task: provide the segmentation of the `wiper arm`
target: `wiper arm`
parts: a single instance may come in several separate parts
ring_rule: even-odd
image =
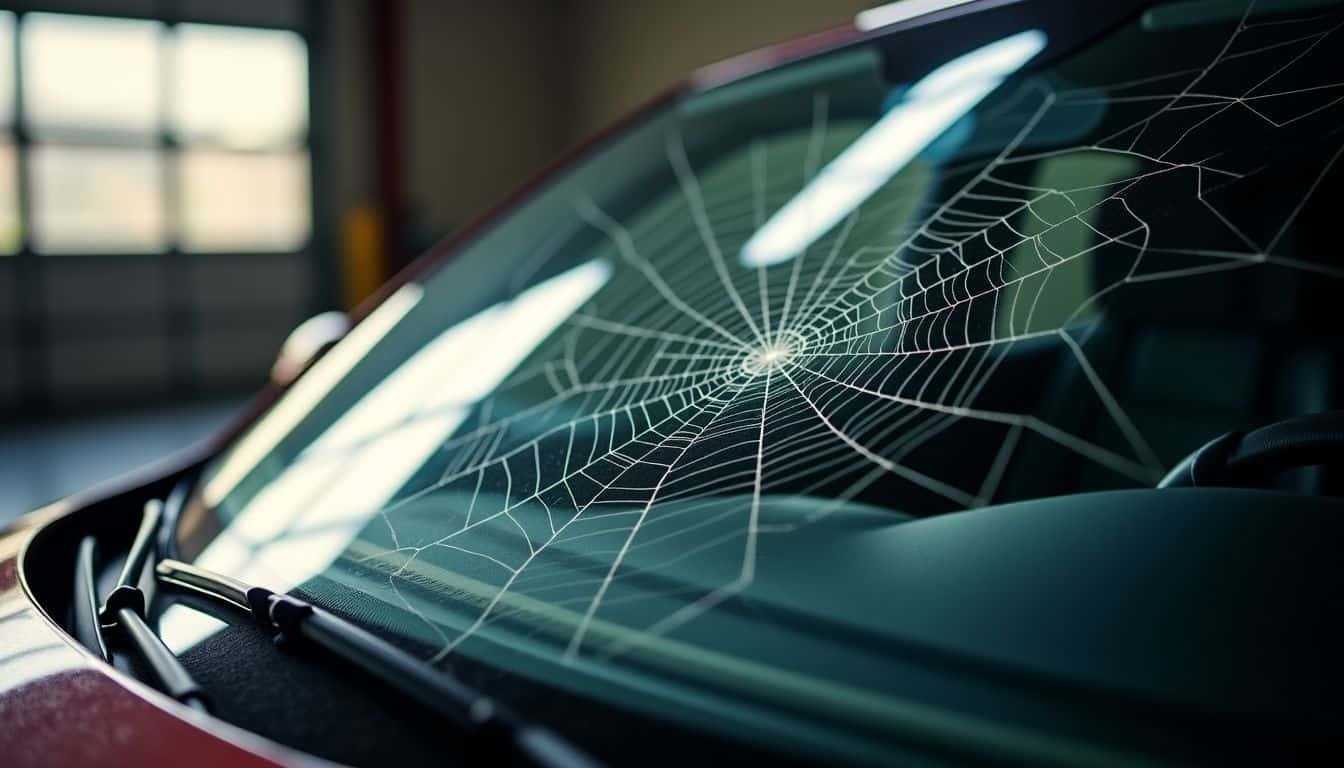
[[[599,763],[550,729],[524,720],[485,695],[349,621],[292,596],[280,594],[181,561],[165,559],[158,563],[156,571],[160,580],[222,601],[250,613],[257,621],[294,645],[315,645],[357,667],[430,709],[475,737],[491,757],[503,757],[541,768],[591,768]]]
[[[155,499],[145,504],[143,517],[115,587],[99,608],[95,586],[96,540],[91,536],[81,541],[76,562],[73,629],[80,642],[106,660],[110,657],[104,644],[104,630],[116,629],[152,674],[160,689],[196,710],[208,711],[204,692],[146,621],[148,600],[140,585],[148,566],[157,577],[146,586],[162,582],[211,597],[246,612],[292,645],[315,645],[360,668],[458,726],[475,739],[475,746],[487,755],[541,768],[592,768],[599,763],[548,728],[524,720],[481,693],[350,622],[292,596],[280,594],[170,558],[157,558],[165,516],[163,504]]]
[[[139,585],[144,569],[152,557],[163,515],[163,504],[155,499],[146,503],[141,523],[115,587],[96,614],[97,619],[89,629],[90,619],[82,614],[92,613],[89,604],[96,599],[93,583],[93,557],[96,546],[91,536],[81,542],[76,577],[76,623],[81,641],[106,659],[107,655],[102,643],[103,628],[118,628],[127,643],[149,670],[160,689],[184,704],[200,711],[208,711],[204,692],[170,650],[146,622],[147,600]]]

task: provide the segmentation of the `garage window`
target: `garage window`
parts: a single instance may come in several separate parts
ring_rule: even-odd
[[[250,389],[261,381],[281,338],[312,307],[317,272],[327,267],[314,254],[315,212],[310,122],[310,38],[317,6],[280,2],[212,9],[208,18],[189,15],[201,9],[177,3],[163,4],[164,15],[129,16],[142,6],[127,5],[128,17],[31,10],[0,11],[0,363],[0,412],[39,413],[48,408],[119,406],[147,400]]]
[[[21,66],[22,126],[31,143],[27,160],[30,175],[32,248],[42,254],[184,251],[291,251],[302,247],[309,235],[311,214],[307,147],[307,50],[302,38],[290,31],[31,12],[17,26]],[[0,95],[7,96],[3,114],[14,115],[12,62],[5,71],[11,83]],[[4,45],[13,46],[16,22],[6,13],[3,24]],[[8,199],[15,198],[11,159]]]

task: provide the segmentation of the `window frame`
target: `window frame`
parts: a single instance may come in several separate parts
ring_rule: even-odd
[[[15,394],[7,399],[0,381],[0,417],[20,420],[108,407],[197,398],[220,392],[236,392],[259,383],[254,369],[232,381],[216,381],[200,369],[210,325],[268,337],[287,329],[303,317],[336,304],[336,284],[330,194],[325,188],[326,142],[318,119],[325,102],[323,73],[327,56],[322,44],[326,10],[315,0],[252,4],[206,9],[190,0],[147,2],[143,0],[18,2],[0,2],[0,10],[14,13],[12,122],[0,129],[15,148],[15,188],[20,237],[17,251],[0,256],[0,311],[0,343],[14,359]],[[23,82],[24,16],[34,13],[52,13],[159,22],[159,107],[155,133],[141,144],[115,132],[89,129],[39,140],[25,124],[26,108]],[[210,140],[180,140],[172,130],[173,37],[182,23],[292,32],[307,48],[307,129],[288,142],[257,148],[232,148]],[[139,147],[158,156],[166,240],[164,250],[38,252],[34,247],[33,149],[40,145],[102,148]],[[306,151],[309,216],[307,240],[292,250],[186,250],[181,247],[179,157],[188,149],[217,150],[246,156]],[[165,379],[143,391],[100,392],[94,382],[77,398],[54,393],[53,351],[60,343],[74,346],[112,339],[164,343]],[[112,264],[152,275],[156,306],[125,311],[63,311],[59,323],[53,323],[47,289],[60,273],[94,279]],[[296,297],[256,301],[244,294],[202,301],[198,289],[204,276],[230,270],[301,271],[307,285],[296,287]]]

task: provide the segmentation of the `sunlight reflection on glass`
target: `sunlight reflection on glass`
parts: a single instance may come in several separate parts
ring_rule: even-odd
[[[370,520],[371,512],[387,504],[426,460],[469,415],[473,406],[490,392],[611,278],[611,264],[595,259],[530,288],[511,301],[494,305],[446,330],[375,386],[304,451],[294,470],[279,477],[248,503],[231,523],[194,561],[198,564],[279,591],[287,591],[328,567]],[[176,643],[190,645],[192,632],[208,637],[214,626],[188,614],[163,617]]]
[[[979,48],[938,67],[912,86],[903,99],[821,171],[804,188],[773,215],[744,245],[740,257],[745,265],[757,268],[790,260],[822,236],[869,197],[943,133],[990,94],[1005,78],[1023,66],[1045,46],[1046,36],[1039,30],[1028,30]]]
[[[856,16],[855,25],[858,29],[867,31],[898,23],[929,14],[967,4],[970,0],[899,0],[859,12]]]
[[[232,491],[263,457],[275,449],[285,435],[292,431],[308,412],[328,394],[370,350],[390,332],[423,298],[423,290],[419,284],[407,283],[386,299],[339,343],[311,367],[227,453],[203,486],[203,499],[208,506],[217,506],[225,495]]]
[[[165,645],[176,654],[181,654],[204,639],[227,627],[227,623],[213,616],[186,605],[178,603],[173,603],[163,610],[158,622],[159,635]]]

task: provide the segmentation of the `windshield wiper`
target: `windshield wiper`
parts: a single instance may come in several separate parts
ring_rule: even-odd
[[[156,499],[146,503],[140,525],[119,576],[117,584],[100,608],[94,609],[96,594],[93,575],[97,541],[91,536],[81,540],[76,566],[75,623],[76,636],[85,645],[105,660],[109,658],[103,639],[104,629],[116,629],[152,675],[159,689],[195,710],[208,711],[204,691],[146,622],[147,599],[139,585],[145,570],[151,559],[163,518],[163,504]]]
[[[491,758],[503,757],[523,764],[548,768],[590,768],[599,764],[591,757],[548,728],[522,719],[489,697],[345,619],[292,596],[277,593],[177,560],[164,558],[156,567],[160,581],[216,599],[246,612],[289,644],[317,646],[357,667],[446,719],[476,740],[475,746]]]
[[[247,613],[289,645],[319,647],[361,669],[456,725],[473,739],[473,746],[484,755],[542,768],[593,768],[598,762],[548,728],[520,718],[493,699],[346,620],[292,596],[276,593],[166,556],[160,560],[166,518],[164,506],[158,499],[147,502],[136,534],[114,588],[99,607],[95,582],[97,543],[93,535],[82,539],[76,559],[73,628],[76,639],[105,660],[111,659],[103,640],[105,631],[115,629],[152,674],[158,688],[196,710],[209,712],[204,691],[146,621],[151,596],[141,589],[161,582],[208,596]],[[155,578],[143,581],[147,567]]]
[[[108,661],[109,657],[98,616],[99,608],[95,583],[95,573],[97,557],[97,543],[94,536],[86,536],[81,540],[77,555],[72,606],[73,614],[73,634],[79,642],[104,661]]]

